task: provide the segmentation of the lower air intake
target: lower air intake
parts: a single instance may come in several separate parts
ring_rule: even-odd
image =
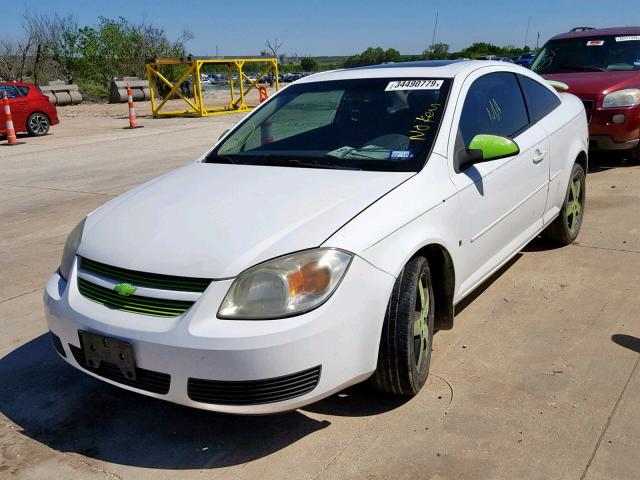
[[[317,385],[320,379],[321,367],[317,366],[313,368],[285,376],[262,380],[240,381],[226,381],[188,378],[188,395],[190,399],[203,403],[223,405],[252,405],[279,402],[304,395],[312,391]]]

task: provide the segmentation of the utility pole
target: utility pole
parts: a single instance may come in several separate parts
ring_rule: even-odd
[[[218,46],[216,43],[216,57],[219,57],[219,53]]]
[[[536,47],[536,51],[540,50],[539,49],[540,32],[537,33]]]
[[[431,47],[432,51],[435,43],[435,39],[437,26],[438,22],[439,12],[437,12],[433,31]]]
[[[528,17],[528,18],[526,30],[524,44],[525,47],[527,45],[529,29],[530,27],[531,16]]]

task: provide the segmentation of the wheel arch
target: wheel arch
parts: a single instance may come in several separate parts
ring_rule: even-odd
[[[438,243],[430,243],[419,248],[412,258],[416,256],[424,256],[427,260],[431,271],[435,301],[435,326],[436,330],[445,330],[453,328],[454,312],[454,307],[453,303],[455,288],[455,269],[452,257],[447,248]]]
[[[587,154],[584,150],[580,150],[577,155],[574,163],[578,163],[583,169],[585,173],[586,174],[588,170],[588,156]]]

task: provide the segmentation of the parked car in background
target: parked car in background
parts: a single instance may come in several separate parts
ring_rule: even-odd
[[[509,63],[515,63],[513,59],[509,57],[499,57],[498,60]]]
[[[13,123],[16,133],[27,133],[34,136],[41,136],[48,133],[50,126],[55,125],[59,123],[56,107],[50,102],[47,96],[42,93],[38,87],[31,83],[21,82],[0,82],[0,102],[2,102],[3,92],[6,92],[9,100]],[[0,115],[0,134],[6,134],[6,128],[4,115]]]
[[[537,53],[535,52],[528,52],[530,53],[525,53],[520,55],[514,62],[519,65],[528,68],[530,68],[532,64],[536,57]]]
[[[246,117],[199,160],[153,180],[106,203],[83,219],[68,237],[59,269],[49,277],[43,296],[54,347],[67,362],[86,373],[123,388],[197,408],[234,413],[261,414],[296,409],[369,378],[381,391],[404,396],[416,395],[428,378],[434,330],[453,328],[455,306],[541,232],[563,246],[578,236],[585,204],[588,134],[582,104],[573,94],[559,94],[535,73],[506,62],[468,61],[435,61],[391,64],[313,74],[281,90]]]
[[[492,60],[496,61],[497,60],[501,60],[501,58],[496,55],[484,55],[474,58],[477,60]]]
[[[590,148],[600,150],[626,150],[634,161],[640,161],[640,27],[609,28],[605,29],[587,29],[583,27],[573,31],[555,36],[546,43],[532,66],[533,70],[546,78],[563,82],[568,86],[568,91],[579,97],[583,102],[589,123],[590,139]]]

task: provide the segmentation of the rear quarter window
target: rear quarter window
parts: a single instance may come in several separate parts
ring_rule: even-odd
[[[23,96],[21,92],[18,88],[18,87],[11,85],[0,85],[0,97],[4,97],[4,92],[6,92],[8,98],[10,99],[17,98]]]
[[[537,81],[523,75],[517,75],[525,96],[530,115],[533,121],[538,121],[543,118],[559,106],[561,102],[557,96],[542,84]]]

